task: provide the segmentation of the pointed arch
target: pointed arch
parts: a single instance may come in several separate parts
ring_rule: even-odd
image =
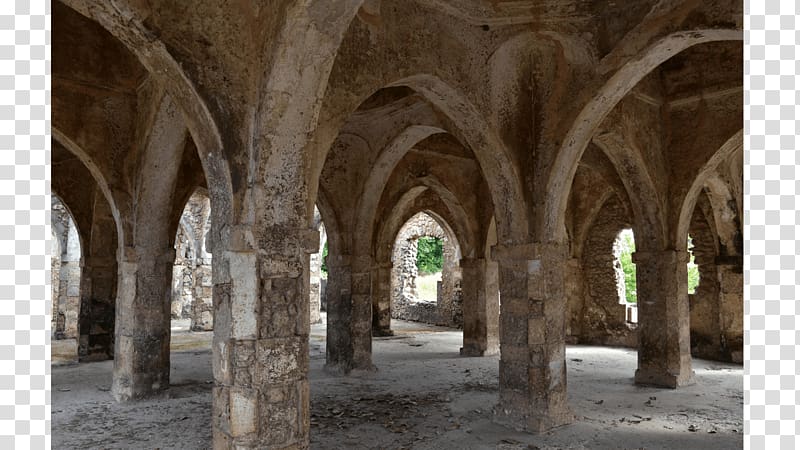
[[[624,138],[613,132],[608,132],[594,137],[592,142],[598,146],[613,164],[624,186],[633,211],[637,234],[640,242],[645,242],[660,246],[666,245],[667,235],[666,218],[661,207],[658,192],[654,182],[649,173],[645,162],[642,158],[640,153],[633,150],[626,142]]]
[[[675,248],[685,248],[692,215],[700,193],[704,185],[712,178],[715,171],[720,164],[729,158],[738,151],[743,150],[743,128],[728,139],[708,160],[699,171],[684,197],[680,209],[680,213],[674,237]]]
[[[709,42],[743,40],[743,31],[733,29],[704,29],[673,33],[659,40],[621,67],[583,108],[564,137],[554,163],[550,169],[545,192],[549,193],[544,210],[542,229],[548,241],[560,241],[564,228],[564,217],[571,185],[579,162],[584,151],[600,124],[619,102],[626,95],[646,76],[661,64],[677,54],[693,46]]]
[[[454,136],[473,152],[490,189],[492,195],[500,240],[505,241],[515,238],[527,239],[529,231],[529,223],[524,191],[518,165],[515,161],[510,151],[475,106],[461,93],[434,75],[426,74],[418,74],[390,83],[390,87],[405,86],[417,92],[442,113],[452,126]]]
[[[232,185],[227,161],[223,153],[223,146],[220,131],[204,100],[179,64],[170,53],[164,43],[151,33],[143,23],[143,20],[128,2],[112,2],[101,0],[59,0],[80,14],[96,22],[128,48],[153,77],[166,87],[168,94],[177,104],[192,138],[197,146],[199,157],[208,181],[209,196],[213,205],[214,215],[220,223],[229,223],[232,216]]]
[[[123,229],[120,210],[113,194],[105,177],[102,172],[89,155],[77,144],[54,125],[51,126],[52,137],[67,150],[78,158],[79,161],[87,168],[104,197],[110,207],[115,224],[118,238],[117,242],[119,250],[124,247],[126,234],[124,234]]]

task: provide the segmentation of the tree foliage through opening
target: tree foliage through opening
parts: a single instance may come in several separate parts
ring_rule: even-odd
[[[421,275],[433,274],[441,271],[443,264],[443,244],[441,239],[437,238],[424,236],[419,238],[417,242],[417,269]]]

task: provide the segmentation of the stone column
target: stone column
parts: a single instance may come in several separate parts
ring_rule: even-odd
[[[723,354],[729,356],[732,362],[743,363],[743,306],[743,273],[741,256],[733,257],[718,257],[716,261],[719,280],[719,290],[721,343]]]
[[[126,247],[123,254],[118,256],[119,261],[118,276],[119,281],[116,308],[115,351],[112,392],[117,401],[125,401],[153,396],[168,388],[169,384],[170,307],[172,267],[175,259],[175,249]]]
[[[690,340],[690,320],[688,300],[687,268],[688,252],[671,250],[661,251],[644,251],[638,250],[632,255],[636,268],[639,346],[638,353],[638,368],[635,375],[635,383],[672,388],[692,384],[694,380],[691,365]]]
[[[565,246],[533,243],[514,246],[493,246],[493,259],[498,261],[500,269],[500,343],[501,355],[499,376],[500,392],[500,401],[495,410],[495,421],[519,429],[535,432],[541,432],[570,422],[574,419],[567,405],[567,388],[565,348],[565,315],[566,305],[563,282],[567,253]]]
[[[321,298],[320,294],[322,255],[322,251],[310,255],[310,292],[309,296],[310,306],[310,324],[316,324],[321,322],[321,317],[320,313],[321,307]]]
[[[387,263],[374,265],[371,272],[372,294],[372,332],[373,336],[390,336],[394,334],[391,328],[391,298],[392,294],[391,289],[392,263]]]
[[[457,251],[454,244],[446,237],[442,238],[443,244],[443,256],[442,279],[438,285],[437,294],[437,310],[439,318],[439,325],[451,327],[463,327],[463,320],[462,273],[457,256]]]
[[[583,285],[584,281],[583,272],[580,259],[576,258],[569,258],[566,264],[565,271],[565,294],[567,301],[566,338],[566,342],[570,344],[577,344],[582,336],[583,310],[584,298]]]
[[[499,354],[499,305],[494,298],[487,296],[487,261],[482,258],[461,258],[460,263],[462,274],[463,322],[463,347],[459,350],[462,356],[485,356]]]
[[[57,255],[51,256],[51,307],[52,305],[51,313],[51,331],[54,336],[57,331],[57,322],[59,297],[60,283],[59,274],[60,276],[60,251],[57,251]]]
[[[328,284],[326,288],[327,312],[326,371],[338,374],[347,374],[354,370],[374,370],[371,360],[372,318],[372,309],[370,273],[370,256],[335,255],[329,252],[327,266],[329,271]]]
[[[191,331],[209,331],[213,329],[213,321],[212,278],[212,270],[211,261],[204,258],[199,258],[194,269],[193,286],[193,296],[191,320]]]
[[[58,304],[58,315],[64,318],[59,317],[58,324],[59,326],[56,335],[57,339],[78,339],[78,318],[79,314],[81,293],[80,294],[81,280],[81,260],[62,259],[59,277],[60,286]]]
[[[177,260],[173,265],[172,285],[171,308],[171,317],[175,319],[181,319],[183,311],[183,295],[182,297],[183,290],[183,263],[179,260]]]
[[[316,250],[318,232],[312,230],[272,229],[267,237],[258,243],[262,250],[255,249],[255,240],[248,226],[235,226],[231,233],[231,243],[226,252],[214,252],[215,321],[213,347],[213,368],[214,378],[212,423],[215,449],[306,449],[309,441],[309,385],[308,381],[309,351],[308,343],[310,328],[308,299],[309,287],[309,253]]]
[[[90,256],[85,259],[81,272],[81,296],[79,320],[79,331],[78,350],[79,360],[83,362],[106,360],[114,357],[115,310],[117,263],[113,257],[99,256]]]

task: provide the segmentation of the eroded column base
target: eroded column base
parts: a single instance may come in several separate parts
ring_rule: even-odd
[[[153,380],[153,377],[145,375],[136,375],[131,378],[120,376],[115,376],[112,383],[111,391],[114,398],[117,402],[126,402],[140,400],[166,397],[169,384],[168,380]]]
[[[474,357],[493,356],[499,354],[499,348],[487,348],[484,346],[473,344],[466,344],[460,348],[460,355],[466,357]]]
[[[146,339],[124,336],[118,336],[118,350],[114,365],[113,379],[111,390],[113,396],[119,402],[123,402],[153,398],[161,398],[169,387],[169,357],[163,354],[168,354],[169,342],[168,337]],[[164,361],[163,365],[155,366],[157,357]],[[146,363],[151,363],[151,367],[141,367]],[[153,355],[152,359],[148,360],[147,355]]]
[[[671,373],[657,369],[645,369],[641,368],[636,370],[635,375],[635,384],[640,385],[652,386],[676,389],[680,387],[692,385],[696,383],[694,371],[690,370],[677,374]]]
[[[309,399],[309,386],[306,380],[271,385],[263,388],[253,388],[218,386],[214,388],[213,395],[217,404],[225,405],[224,409],[215,411],[214,419],[216,430],[214,437],[214,450],[243,449],[308,449],[308,433],[310,416],[307,407]]]
[[[543,433],[558,427],[570,424],[575,421],[575,416],[565,403],[550,408],[545,412],[538,410],[534,411],[528,405],[528,394],[519,392],[515,395],[501,395],[501,402],[493,408],[493,422],[517,430],[536,434]]]
[[[366,374],[375,372],[378,370],[376,366],[371,363],[359,365],[354,367],[343,363],[326,363],[323,368],[326,373],[333,376],[342,376]]]
[[[393,330],[384,328],[373,328],[372,333],[373,337],[383,337],[394,336],[394,334]]]

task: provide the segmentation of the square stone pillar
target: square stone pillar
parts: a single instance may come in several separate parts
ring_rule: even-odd
[[[495,246],[492,250],[492,256],[500,265],[500,347],[501,355],[499,375],[500,398],[494,412],[496,422],[519,429],[538,433],[571,422],[574,418],[567,405],[567,387],[565,345],[565,320],[566,304],[563,287],[565,266],[567,255],[566,246],[551,244],[530,243],[516,246]]]
[[[79,360],[83,362],[107,360],[113,357],[114,353],[115,315],[115,304],[117,276],[117,261],[112,257],[91,256],[85,259],[81,272],[81,294],[79,320],[79,335],[78,346]]]
[[[308,449],[310,424],[308,371],[309,361],[309,253],[316,250],[319,235],[313,230],[273,230],[261,241],[256,244],[248,226],[237,226],[231,231],[229,251],[214,253],[214,297],[215,315],[213,349],[213,371],[215,382],[212,399],[213,449]],[[257,244],[261,250],[254,249]]]
[[[322,252],[320,251],[310,255],[310,290],[309,294],[310,312],[310,323],[313,324],[321,323],[321,278]]]
[[[459,350],[462,356],[485,356],[498,354],[500,349],[499,342],[499,305],[496,298],[487,296],[487,260],[480,258],[462,258],[460,264],[462,274],[463,324],[463,347]]]
[[[59,289],[58,310],[58,314],[63,314],[64,317],[63,330],[56,334],[58,339],[78,339],[78,325],[81,295],[81,267],[82,265],[80,260],[65,260],[61,262],[59,278],[61,289]]]
[[[327,312],[326,371],[336,374],[347,374],[354,370],[374,370],[371,360],[372,328],[372,309],[370,267],[370,257],[365,256],[338,255],[329,253],[327,260],[327,265],[329,272],[326,290]]]
[[[372,297],[372,332],[373,336],[392,336],[391,323],[391,285],[392,263],[374,264],[371,271]]]
[[[672,388],[693,384],[694,378],[691,366],[690,335],[690,319],[688,299],[687,263],[689,257],[686,251],[637,251],[632,256],[636,271],[639,348],[638,353],[638,366],[635,377],[636,384],[651,385]]]
[[[155,396],[169,387],[170,308],[172,267],[175,257],[174,249],[153,249],[126,247],[119,257],[115,331],[115,354],[113,374],[112,393],[119,402]]]
[[[584,280],[582,267],[580,259],[576,258],[568,258],[565,268],[565,277],[564,290],[567,304],[566,333],[566,342],[569,344],[577,344],[580,340],[582,336],[582,332],[584,296],[583,285]]]
[[[743,324],[744,320],[743,285],[743,269],[741,256],[734,257],[718,257],[716,263],[720,289],[719,290],[721,345],[724,354],[729,355],[731,361],[737,363],[743,363]]]
[[[212,269],[211,264],[207,264],[207,261],[199,260],[193,271],[193,275],[191,319],[191,331],[209,331],[213,330],[213,297],[212,288],[213,284]]]

